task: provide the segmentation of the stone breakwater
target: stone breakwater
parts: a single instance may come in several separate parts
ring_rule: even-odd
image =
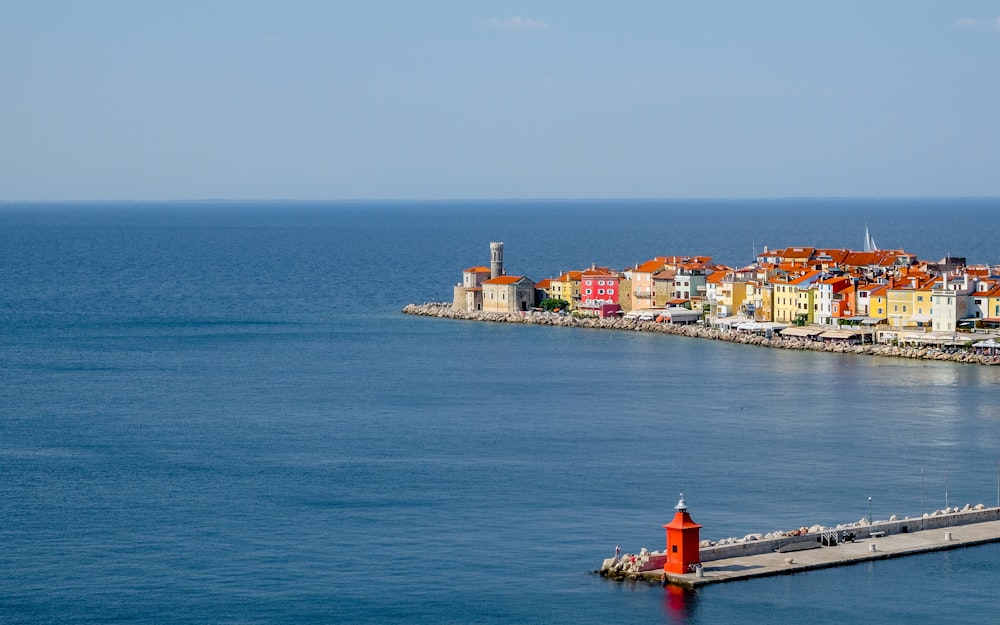
[[[840,353],[992,365],[1000,364],[1000,357],[959,350],[949,352],[934,348],[887,345],[852,345],[840,342],[826,342],[799,338],[771,337],[729,329],[720,329],[698,324],[687,325],[622,319],[577,318],[572,316],[542,313],[517,314],[455,311],[449,303],[409,304],[401,311],[406,314],[461,320],[527,324],[609,330],[653,332],[781,349],[807,350]]]
[[[722,560],[751,557],[774,553],[787,553],[790,557],[794,552],[834,545],[847,541],[863,540],[890,535],[912,534],[934,530],[946,530],[964,526],[1000,520],[1000,508],[967,504],[962,508],[954,507],[934,511],[915,518],[891,516],[888,520],[876,520],[872,523],[865,517],[856,522],[827,527],[819,524],[788,530],[780,530],[768,533],[752,533],[745,536],[700,541],[699,547],[701,563],[708,567]],[[638,553],[627,553],[604,560],[600,568],[594,572],[604,577],[622,581],[661,581],[667,556],[665,551],[651,551],[643,547]]]

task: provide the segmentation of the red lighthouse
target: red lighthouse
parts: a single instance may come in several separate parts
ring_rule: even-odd
[[[671,522],[663,527],[666,529],[666,539],[667,559],[664,565],[665,572],[677,574],[684,574],[692,572],[692,566],[700,563],[699,531],[702,526],[693,521],[687,511],[687,506],[681,493],[680,499],[675,508],[677,512]]]

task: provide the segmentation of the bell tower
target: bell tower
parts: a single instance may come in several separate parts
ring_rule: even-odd
[[[490,270],[492,279],[499,277],[504,274],[503,265],[503,242],[490,242],[491,258]]]
[[[690,573],[692,565],[700,564],[700,544],[699,531],[702,526],[693,521],[687,511],[687,506],[682,492],[679,501],[675,508],[676,512],[672,521],[664,527],[666,531],[666,539],[667,559],[664,565],[664,571],[668,573],[681,574]]]

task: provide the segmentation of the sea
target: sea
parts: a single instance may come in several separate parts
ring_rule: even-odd
[[[593,573],[619,544],[625,553],[660,549],[681,492],[705,539],[926,513],[965,504],[997,505],[1000,494],[1000,367],[769,349],[666,335],[445,320],[402,315],[405,304],[449,300],[466,267],[489,264],[489,242],[503,240],[506,272],[538,280],[595,264],[623,269],[658,255],[705,255],[730,266],[746,265],[766,246],[862,247],[866,227],[883,249],[902,248],[923,258],[966,257],[969,263],[1000,264],[1000,199],[801,199],[751,200],[5,203],[0,212],[0,623],[131,624],[445,624],[1000,623],[1000,544],[685,590],[606,580]]]

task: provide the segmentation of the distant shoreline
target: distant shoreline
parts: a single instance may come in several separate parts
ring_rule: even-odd
[[[781,349],[803,350],[925,360],[957,362],[970,364],[991,365],[1000,365],[1000,357],[974,353],[964,350],[951,353],[934,348],[885,345],[853,345],[796,338],[786,338],[776,335],[770,338],[756,334],[729,329],[725,330],[696,324],[688,325],[622,319],[578,318],[572,316],[541,313],[493,313],[458,311],[453,309],[450,303],[407,304],[402,310],[404,314],[460,320],[500,323],[508,323],[625,331],[653,332]]]

